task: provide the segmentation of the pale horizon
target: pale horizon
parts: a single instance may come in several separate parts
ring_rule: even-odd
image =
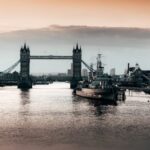
[[[124,28],[133,29],[150,29],[150,27],[144,28],[146,27],[136,27],[122,26],[124,27],[116,26],[96,26],[92,25],[94,26],[90,25],[92,26],[88,25],[79,25],[81,24],[77,25],[71,25],[73,24],[68,25],[52,24],[51,24],[47,26],[35,27],[8,27],[8,25],[6,30],[6,27],[2,26],[4,27],[0,27],[1,31],[0,29],[0,33],[4,33],[15,32],[20,31],[33,30],[44,29],[54,27],[67,27],[65,28],[70,27],[82,27],[97,28],[106,28],[106,29],[112,28],[116,29],[114,28],[119,28],[126,29]]]

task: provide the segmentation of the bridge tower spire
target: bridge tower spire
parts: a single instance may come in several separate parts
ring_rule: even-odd
[[[29,46],[28,48],[25,42],[24,47],[21,48],[20,53],[20,78],[18,86],[18,88],[27,89],[32,88],[32,82],[30,76],[30,51]]]
[[[78,42],[76,45],[76,48],[73,48],[73,77],[71,83],[71,87],[72,89],[76,88],[79,81],[82,80],[81,73],[81,67],[82,55],[82,51],[81,47],[79,48]]]

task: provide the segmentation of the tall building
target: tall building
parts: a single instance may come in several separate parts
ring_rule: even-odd
[[[83,77],[87,77],[88,75],[88,70],[86,69],[82,69],[82,75]]]
[[[70,69],[71,73],[71,76],[73,76],[73,63],[71,63],[71,71]]]
[[[21,76],[24,80],[27,79],[28,80],[30,72],[30,52],[29,47],[26,46],[26,44],[23,45],[25,46],[21,48],[20,53],[20,58],[21,64],[20,62],[21,67],[21,71],[20,72]]]
[[[73,76],[73,63],[71,63],[71,67],[72,68],[68,69],[67,74],[69,76]]]
[[[81,71],[82,56],[82,50],[80,46],[80,49],[77,43],[76,48],[73,48],[73,77],[71,83],[71,88],[73,89],[77,87],[78,83],[78,82],[82,80]]]
[[[72,72],[71,69],[68,69],[67,75],[70,76],[72,76]]]
[[[20,88],[28,88],[26,89],[32,88],[32,82],[30,76],[30,51],[29,47],[26,46],[26,44],[23,45],[25,46],[21,48],[20,53],[20,78],[18,86]]]
[[[79,48],[78,44],[76,44],[76,48],[73,49],[73,78],[78,81],[82,80],[81,79],[81,65],[82,51],[81,47]]]
[[[110,75],[113,76],[115,76],[116,70],[117,69],[113,68],[110,70]]]

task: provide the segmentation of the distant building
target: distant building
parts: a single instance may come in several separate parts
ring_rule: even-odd
[[[70,76],[72,76],[72,72],[71,69],[68,69],[67,75]]]
[[[82,69],[82,75],[83,77],[87,77],[88,76],[88,72],[87,69]]]
[[[61,77],[66,76],[68,75],[65,73],[58,73],[58,76],[63,76]]]
[[[71,76],[73,76],[73,63],[71,63]]]
[[[67,75],[69,76],[73,76],[73,63],[71,63],[71,69],[68,69]]]
[[[112,68],[110,71],[110,75],[113,76],[115,76],[116,72],[115,68]]]

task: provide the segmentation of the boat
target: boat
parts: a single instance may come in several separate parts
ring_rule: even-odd
[[[145,94],[150,94],[150,86],[148,86],[143,89],[143,90]]]
[[[74,91],[74,93],[78,96],[90,99],[92,99],[104,101],[117,101],[118,97],[119,97],[120,91],[119,87],[116,86],[118,85],[114,85],[112,81],[112,77],[107,74],[104,73],[104,67],[102,66],[101,55],[100,53],[97,58],[97,69],[95,74],[97,74],[93,77],[92,81],[83,81],[79,82],[79,83],[77,87]]]

